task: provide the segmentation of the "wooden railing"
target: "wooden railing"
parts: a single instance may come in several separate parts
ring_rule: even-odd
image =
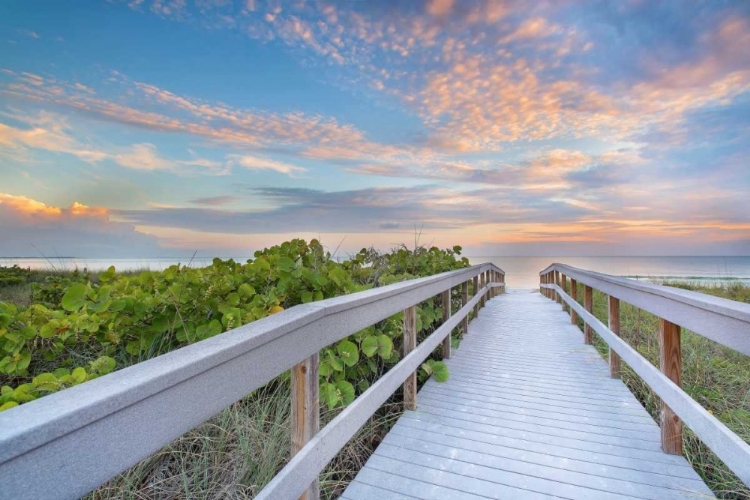
[[[609,347],[610,375],[619,379],[621,360],[628,364],[651,388],[661,399],[660,425],[662,450],[672,454],[682,454],[682,422],[687,425],[746,485],[750,486],[750,446],[681,389],[681,327],[750,356],[750,305],[679,289],[640,282],[584,270],[561,264],[553,264],[540,273],[540,290],[547,297],[569,308],[572,322],[576,324],[579,316],[584,322],[584,342],[591,345],[594,330]],[[660,370],[655,367],[639,353],[620,338],[620,300],[658,316],[660,323]],[[608,327],[593,316],[593,292],[594,288],[608,296]],[[584,284],[584,307],[577,302],[577,283]]]
[[[460,324],[468,327],[468,315],[504,289],[504,272],[492,264],[484,264],[291,308],[283,312],[74,387],[0,413],[0,499],[52,499],[80,497],[151,454],[287,370],[292,369],[292,459],[256,498],[276,499],[318,498],[317,475],[364,423],[403,383],[406,408],[416,406],[416,370],[441,342],[446,356],[450,355],[450,332]],[[404,357],[319,432],[317,353],[325,347],[400,311],[405,311]],[[420,344],[416,345],[415,305],[436,295],[444,296],[444,323]],[[450,296],[451,288],[461,285],[461,308],[451,315]],[[474,297],[468,298],[468,282],[474,280]]]

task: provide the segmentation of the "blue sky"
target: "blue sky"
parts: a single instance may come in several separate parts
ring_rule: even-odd
[[[425,243],[465,246],[469,254],[688,255],[750,255],[750,4],[744,1],[539,2],[501,1],[278,2],[215,0],[135,0],[92,2],[2,2],[0,14],[0,255],[167,256],[190,254],[249,255],[253,250],[294,237],[319,237],[328,245],[350,251],[372,245],[382,248],[413,240],[416,227]]]

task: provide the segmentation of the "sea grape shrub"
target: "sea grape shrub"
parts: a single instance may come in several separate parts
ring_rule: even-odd
[[[29,270],[22,268],[17,265],[11,266],[0,266],[0,287],[15,285],[27,282],[30,272]]]
[[[113,267],[96,276],[76,272],[69,278],[57,277],[34,289],[36,303],[26,308],[0,302],[0,375],[3,379],[0,408],[7,408],[82,382],[128,365],[213,336],[291,307],[422,275],[427,275],[468,266],[466,259],[456,259],[461,249],[443,250],[436,249],[396,250],[397,255],[363,251],[350,262],[337,263],[317,240],[307,241],[296,239],[258,252],[244,264],[216,258],[209,267],[199,268],[176,265],[162,271],[148,271],[135,275],[118,274]],[[397,314],[321,351],[321,398],[331,407],[347,404],[390,366],[398,362],[403,332],[402,314]],[[418,325],[421,335],[433,331],[442,317],[441,306],[433,298],[418,307]]]

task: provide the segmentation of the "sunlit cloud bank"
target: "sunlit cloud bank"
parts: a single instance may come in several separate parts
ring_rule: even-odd
[[[130,59],[109,65],[80,55],[70,67],[29,50],[0,72],[0,181],[2,224],[13,238],[0,241],[0,253],[29,253],[29,246],[56,246],[89,253],[119,245],[134,255],[199,249],[211,252],[261,246],[295,235],[328,235],[353,250],[362,245],[387,246],[412,239],[415,230],[435,244],[462,244],[479,253],[555,253],[555,245],[572,253],[713,253],[750,254],[750,11],[745,2],[547,2],[498,1],[328,2],[138,0],[107,4],[108,20],[196,38],[219,53],[247,52],[248,64],[231,66],[232,91],[213,92],[214,82],[200,65],[205,51],[184,49],[184,39],[163,38],[158,52],[181,70],[150,71]],[[15,26],[27,47],[55,39],[55,35],[35,26]],[[249,105],[245,88],[258,81],[253,98]],[[117,196],[127,184],[133,196]],[[144,33],[158,41],[160,33]]]

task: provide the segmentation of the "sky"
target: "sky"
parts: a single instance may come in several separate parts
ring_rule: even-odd
[[[472,255],[750,255],[750,1],[545,1],[415,0],[403,1],[119,0],[74,2],[7,0],[0,3],[0,256],[161,257],[189,255],[250,256],[254,250],[297,237],[318,238],[330,248],[350,253],[371,245],[384,250],[398,244],[459,245]]]

